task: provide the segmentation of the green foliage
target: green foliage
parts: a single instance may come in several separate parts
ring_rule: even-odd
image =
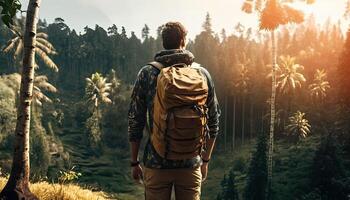
[[[89,142],[90,140],[90,145],[93,147],[97,147],[101,139],[101,133],[102,135],[101,128],[101,122],[100,124],[101,115],[98,109],[95,109],[92,114],[91,117],[88,118],[85,125],[88,132]]]
[[[34,77],[33,96],[33,100],[35,105],[33,106],[42,106],[42,104],[43,102],[52,103],[52,101],[48,96],[44,94],[44,90],[45,91],[53,93],[56,93],[57,91],[56,87],[54,87],[50,82],[49,84],[47,76],[43,75],[38,75]]]
[[[17,11],[20,11],[22,6],[20,1],[18,0],[0,0],[1,13],[0,15],[2,20],[5,24],[5,25],[9,27],[12,25],[13,25],[13,19],[16,15]]]
[[[233,168],[231,168],[235,171],[238,171],[242,173],[245,173],[247,168],[247,160],[246,160],[242,157],[238,157],[238,158],[234,160],[233,164]]]
[[[111,101],[109,97],[109,93],[111,88],[111,83],[107,83],[107,79],[102,76],[101,74],[96,72],[97,73],[92,74],[90,78],[86,78],[86,86],[85,93],[88,105],[92,105],[92,109],[98,108],[101,103],[111,103]]]
[[[145,24],[144,28],[142,30],[142,38],[144,39],[148,39],[149,37],[150,28],[149,28],[147,24]]]
[[[221,193],[219,193],[216,199],[219,200],[239,200],[239,195],[236,188],[235,183],[235,174],[233,170],[230,170],[229,174],[228,176],[224,175],[224,178],[221,183]]]
[[[265,135],[261,134],[258,139],[255,152],[254,152],[250,162],[250,165],[247,174],[247,181],[246,186],[244,192],[244,199],[251,200],[261,200],[266,199],[267,185],[267,140]]]
[[[0,116],[0,122],[1,126],[0,127],[0,145],[4,139],[14,131],[15,125],[16,116],[15,113],[16,109],[15,104],[16,95],[14,91],[10,88],[3,82],[2,78],[0,78],[0,88],[2,88],[0,91],[0,111],[1,109]]]
[[[119,90],[121,83],[120,79],[118,79],[116,71],[113,69],[111,69],[107,76],[107,81],[111,84],[110,87],[110,98],[112,102],[112,104],[116,104],[115,103],[119,97],[120,99],[121,95],[119,93],[120,90]]]
[[[212,28],[212,24],[211,20],[212,20],[209,13],[207,13],[206,16],[205,20],[202,26],[202,27],[204,30],[206,32],[210,34],[214,33],[213,32]]]
[[[316,98],[317,99],[324,99],[327,95],[328,88],[329,90],[330,88],[330,83],[326,80],[327,76],[327,74],[324,69],[317,69],[315,74],[313,83],[309,85],[309,88],[311,96]]]
[[[129,145],[126,141],[128,140],[127,129],[127,120],[126,116],[119,113],[127,113],[129,108],[130,98],[131,94],[131,90],[129,87],[121,85],[118,90],[118,95],[113,97],[113,106],[110,106],[109,109],[106,109],[102,118],[103,135],[102,136],[103,141],[108,147],[113,148],[118,147],[122,149],[127,149]]]
[[[247,94],[249,91],[249,86],[251,86],[250,72],[249,69],[248,69],[251,63],[251,61],[248,57],[247,59],[246,53],[245,55],[244,52],[239,60],[239,64],[240,68],[238,72],[239,74],[236,81],[234,85],[241,93],[242,94]]]
[[[119,83],[116,77],[115,73],[111,72],[111,81],[115,81],[112,83],[108,83],[106,78],[104,78],[101,74],[97,73],[92,74],[90,78],[86,78],[86,83],[87,81],[85,92],[85,97],[87,100],[87,105],[89,105],[89,109],[92,114],[87,120],[85,126],[89,134],[89,138],[91,146],[97,147],[101,139],[102,132],[101,129],[101,125],[102,113],[100,108],[102,104],[112,103],[112,101],[109,96],[110,96],[111,86],[114,86],[113,91],[114,93],[119,85]]]
[[[329,135],[329,136],[322,140],[320,145],[315,154],[313,162],[311,176],[310,175],[311,184],[314,189],[318,189],[322,199],[345,199],[349,197],[350,193],[350,187],[346,181],[347,180],[343,180],[345,173],[343,166],[342,160],[339,156],[339,146],[336,140],[333,136]]]
[[[64,171],[59,171],[59,175],[60,174],[58,178],[59,183],[62,184],[68,183],[79,179],[82,175],[82,173],[78,172],[75,171],[75,167],[74,165],[71,169]]]
[[[289,118],[289,124],[286,126],[287,132],[288,135],[295,136],[299,138],[303,138],[307,137],[310,133],[310,130],[311,126],[309,123],[309,122],[305,117],[306,114],[299,111],[298,111],[295,113],[290,117]]]
[[[337,68],[337,77],[336,81],[338,94],[337,115],[337,119],[336,126],[338,130],[338,132],[342,134],[343,135],[349,135],[350,131],[350,95],[349,90],[350,78],[349,76],[350,72],[350,68],[348,67],[350,63],[350,28],[347,33],[347,36],[343,51],[340,57],[339,65]]]
[[[17,23],[12,27],[11,26],[11,31],[13,34],[13,38],[9,40],[5,46],[2,50],[4,53],[8,53],[13,52],[13,58],[18,62],[16,63],[21,63],[23,54],[24,46],[24,22],[25,18],[21,18],[16,20]],[[45,65],[56,72],[58,72],[58,67],[55,63],[49,56],[52,55],[57,55],[57,53],[54,47],[48,40],[48,34],[47,34],[43,32],[40,32],[36,34],[36,43],[35,52],[36,56],[38,56]],[[37,70],[40,66],[36,63],[39,61],[35,61],[35,67]]]
[[[33,123],[32,124],[31,134],[30,141],[30,150],[31,148],[30,155],[31,175],[33,181],[37,181],[47,177],[48,170],[51,158],[51,156],[49,150],[48,138],[47,138],[45,129],[41,126],[37,124]]]

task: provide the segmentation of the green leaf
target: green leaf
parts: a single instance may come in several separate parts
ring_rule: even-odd
[[[13,19],[16,15],[17,11],[20,11],[21,9],[21,4],[19,0],[0,0],[0,7],[2,8],[1,15],[1,19],[4,23],[5,25],[9,27],[10,26],[13,24]]]

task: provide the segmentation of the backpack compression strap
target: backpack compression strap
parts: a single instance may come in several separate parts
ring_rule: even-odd
[[[156,68],[161,71],[164,67],[163,64],[162,64],[159,62],[154,61],[149,63],[148,64]]]

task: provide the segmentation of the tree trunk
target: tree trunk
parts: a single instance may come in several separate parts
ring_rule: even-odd
[[[242,108],[242,136],[241,141],[243,146],[244,143],[244,139],[245,129],[245,95],[243,95]]]
[[[235,147],[235,143],[236,129],[236,96],[232,97],[234,98],[233,105],[233,118],[232,122],[233,122],[232,143],[232,151],[233,151]]]
[[[250,129],[250,136],[249,141],[250,139],[249,143],[251,141],[253,136],[254,124],[253,125],[254,121],[253,114],[254,109],[253,102],[252,98],[249,99],[251,99],[250,104],[250,127],[249,125]]]
[[[271,199],[272,174],[273,164],[273,159],[274,137],[275,117],[275,110],[276,90],[276,73],[277,57],[277,53],[275,37],[275,31],[271,31],[272,45],[272,84],[271,103],[270,126],[269,141],[268,150],[269,148],[268,155],[268,188],[267,199]]]
[[[35,54],[35,43],[37,27],[39,7],[42,0],[30,0],[28,5],[24,39],[24,52],[21,82],[19,106],[17,113],[17,120],[15,132],[15,137],[13,159],[11,173],[8,182],[0,194],[0,199],[11,200],[34,200],[39,199],[33,194],[32,194],[29,188],[29,175],[30,171],[29,158],[29,140],[31,108],[33,86]]]
[[[227,97],[225,94],[225,98],[224,102],[225,100],[225,105],[224,110],[225,108],[224,123],[224,151],[226,151],[227,143],[227,115],[228,111],[227,106],[228,108],[227,103]]]

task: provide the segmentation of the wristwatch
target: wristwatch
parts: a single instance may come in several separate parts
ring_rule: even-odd
[[[135,161],[137,162],[131,162],[130,165],[132,167],[134,167],[140,164],[140,161]]]

